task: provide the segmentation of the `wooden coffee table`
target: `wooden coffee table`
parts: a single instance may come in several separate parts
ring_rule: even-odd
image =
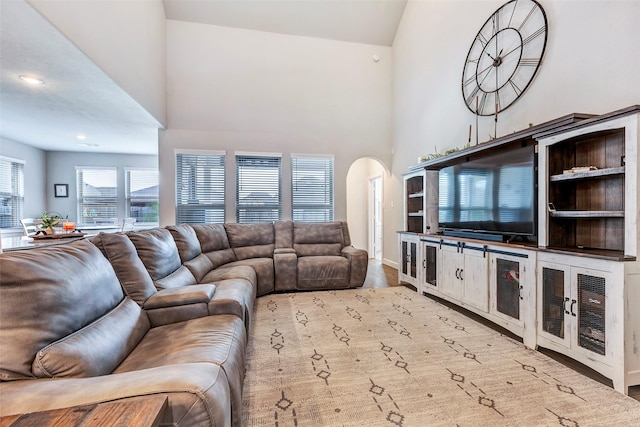
[[[154,396],[134,398],[115,401],[30,413],[7,416],[0,418],[0,427],[22,427],[51,426],[55,425],[93,427],[113,426],[124,427],[154,427],[158,426],[167,407],[167,397],[163,395],[154,395]]]

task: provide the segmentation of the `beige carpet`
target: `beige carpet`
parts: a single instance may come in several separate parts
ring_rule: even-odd
[[[459,313],[405,288],[392,288],[279,294],[262,297],[257,300],[248,352],[248,367],[244,388],[244,421],[246,426],[553,426],[640,426],[640,403],[580,374],[540,353],[527,349],[520,343]]]

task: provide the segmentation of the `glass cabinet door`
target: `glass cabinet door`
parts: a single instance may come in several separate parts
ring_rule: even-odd
[[[498,312],[506,315],[515,319],[520,319],[520,301],[521,297],[520,292],[520,263],[512,260],[496,258],[496,308]]]
[[[564,340],[565,336],[565,314],[571,314],[568,310],[569,298],[566,280],[566,275],[565,270],[548,267],[542,267],[542,330],[547,333]]]
[[[578,345],[597,354],[605,355],[605,278],[592,275],[577,273],[577,301],[572,301],[571,314],[575,316],[577,314],[578,322],[577,328],[578,332]],[[577,313],[573,307],[574,303],[578,305]]]

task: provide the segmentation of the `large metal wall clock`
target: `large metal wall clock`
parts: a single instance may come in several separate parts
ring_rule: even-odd
[[[531,83],[541,64],[546,45],[548,28],[546,15],[540,4],[534,0],[512,0],[505,4],[494,12],[480,29],[469,50],[465,63],[462,78],[462,91],[464,100],[468,108],[474,113],[481,116],[489,116],[504,110],[521,97]]]

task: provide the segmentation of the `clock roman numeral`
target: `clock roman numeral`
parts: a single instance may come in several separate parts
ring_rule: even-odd
[[[546,27],[547,26],[542,26],[542,27],[524,39],[523,38],[522,44],[524,45],[535,39],[537,37],[545,33]]]
[[[522,58],[519,63],[519,65],[524,66],[537,66],[540,62],[540,58]]]
[[[518,0],[516,0],[513,7],[511,15],[509,19],[509,21],[507,27],[511,27],[511,23],[513,19],[513,17],[518,6]]]
[[[482,33],[478,33],[477,37],[476,35],[476,40],[478,40],[481,44],[483,48],[487,46],[488,41],[484,36]]]
[[[478,110],[476,113],[483,111],[485,107],[487,99],[487,93],[485,92],[483,92],[482,96],[481,96],[478,108]]]
[[[513,81],[514,80],[509,80],[509,83],[512,88],[516,94],[516,96],[521,96],[519,95],[523,92],[522,91]]]
[[[521,31],[522,29],[534,13],[538,8],[538,6],[539,5],[535,4],[534,5],[522,22],[518,30]]]
[[[474,100],[478,93],[480,89],[480,87],[476,85],[471,93],[465,100],[467,104],[468,105],[472,105],[473,100]]]

